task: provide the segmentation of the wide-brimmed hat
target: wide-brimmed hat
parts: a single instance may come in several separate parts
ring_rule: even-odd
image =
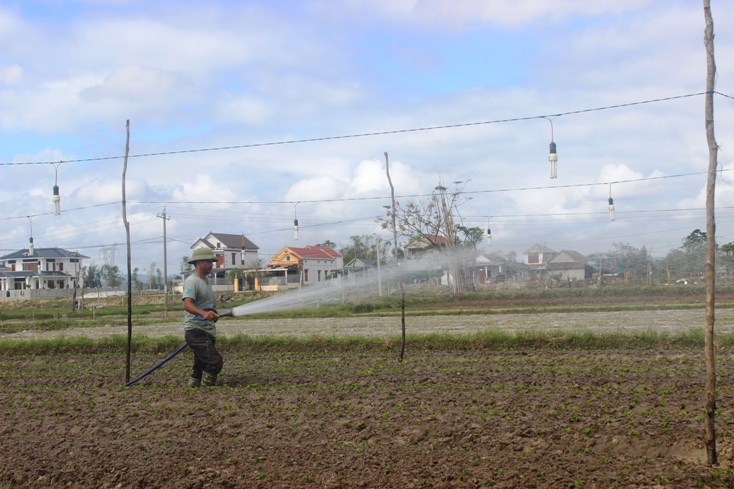
[[[205,261],[216,262],[217,258],[211,250],[211,249],[205,247],[201,247],[194,250],[194,251],[191,257],[188,261],[188,264],[194,264],[198,261]]]

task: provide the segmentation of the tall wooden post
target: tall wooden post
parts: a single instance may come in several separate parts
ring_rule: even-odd
[[[393,237],[394,241],[394,253],[395,265],[398,269],[398,278],[401,294],[401,329],[402,335],[401,348],[399,360],[402,361],[404,356],[406,341],[405,314],[405,296],[404,283],[403,268],[400,267],[399,261],[396,224],[396,205],[394,193],[394,187],[390,177],[389,168],[388,153],[384,152],[386,163],[386,171],[389,184],[391,188],[391,193],[392,205],[391,209]]]
[[[717,464],[717,455],[715,435],[716,385],[714,344],[715,302],[715,255],[716,251],[715,220],[715,188],[718,146],[716,142],[714,130],[714,115],[713,100],[715,84],[716,68],[714,54],[714,30],[710,4],[710,0],[704,0],[704,13],[706,26],[704,33],[704,42],[706,50],[707,68],[707,73],[705,103],[705,125],[709,154],[708,178],[706,192],[707,238],[706,273],[706,318],[705,341],[706,377],[706,402],[705,441],[708,465]]]
[[[127,247],[127,302],[128,310],[127,329],[128,333],[126,355],[126,383],[130,382],[132,323],[132,288],[131,255],[130,228],[126,213],[126,189],[125,191],[127,165],[129,152],[130,126],[129,119],[126,122],[126,142],[123,173],[122,176],[122,205],[123,221],[126,229]]]

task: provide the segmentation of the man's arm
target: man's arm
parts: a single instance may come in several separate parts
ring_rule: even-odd
[[[199,308],[194,304],[194,300],[190,298],[184,298],[183,301],[184,306],[184,310],[190,313],[204,318],[209,321],[215,321],[219,317],[217,313],[213,311],[205,311]]]

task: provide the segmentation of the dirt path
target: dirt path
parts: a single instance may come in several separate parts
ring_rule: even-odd
[[[649,311],[551,313],[435,316],[410,316],[406,318],[406,329],[409,334],[443,333],[468,334],[494,329],[510,332],[525,331],[629,331],[650,329],[661,332],[681,332],[705,327],[705,310],[671,310]],[[241,334],[257,336],[349,336],[388,337],[400,335],[400,317],[350,317],[343,318],[256,319],[227,318],[220,321],[218,327],[220,334],[226,336]],[[107,326],[94,328],[75,328],[46,332],[30,330],[11,334],[0,335],[0,339],[41,339],[82,337],[95,338],[127,334],[127,326]],[[178,323],[135,325],[133,333],[149,337],[175,336],[182,334],[182,325]],[[720,333],[731,333],[734,329],[734,309],[720,309],[716,315],[716,331]]]

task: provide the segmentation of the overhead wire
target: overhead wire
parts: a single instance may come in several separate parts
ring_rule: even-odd
[[[226,204],[231,205],[258,205],[291,204],[291,201],[196,201],[128,201],[129,205],[189,205],[193,204],[204,205]],[[468,195],[477,194],[559,189],[600,186],[606,186],[611,182],[591,182],[589,183],[582,183],[544,186],[507,188],[470,191],[461,192]],[[321,203],[332,203],[391,199],[391,196],[375,196],[373,197],[361,197],[303,200],[299,202],[308,204]],[[699,175],[706,175],[708,172],[692,172],[681,174],[665,175],[613,181],[613,183],[631,183],[692,176]],[[108,203],[73,208],[63,211],[68,212],[118,204],[122,201],[117,201]],[[0,218],[2,220],[25,219],[29,217],[52,215],[52,212],[6,217]],[[429,197],[433,194],[408,194],[395,196],[396,199]],[[734,171],[734,168],[720,168],[720,172]]]
[[[209,152],[270,146],[285,145],[355,138],[369,137],[448,129],[484,125],[497,124],[542,119],[615,109],[687,98],[704,95],[711,92],[705,91],[687,94],[598,107],[549,114],[482,121],[413,128],[380,131],[352,134],[267,142],[203,148],[178,150],[127,155],[74,159],[58,161],[10,162],[0,162],[0,166],[59,164],[115,160],[126,158],[135,158],[165,156],[189,153]],[[727,96],[713,90],[712,92]]]

